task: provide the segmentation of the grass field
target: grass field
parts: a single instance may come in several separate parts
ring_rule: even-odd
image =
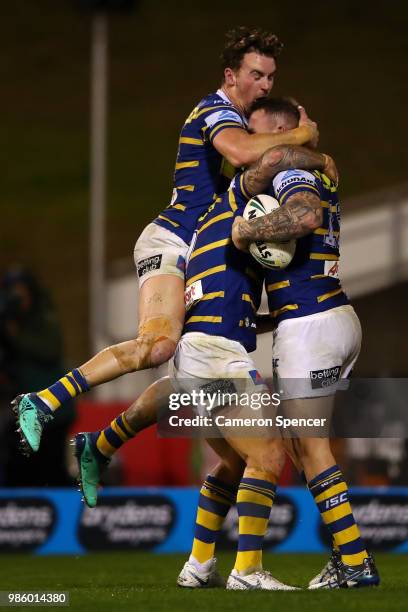
[[[256,608],[257,612],[272,609],[278,611],[327,609],[334,612],[338,610],[406,610],[408,591],[407,568],[408,560],[406,556],[379,554],[376,558],[382,579],[382,587],[369,589],[309,592],[232,592],[220,590],[189,590],[176,587],[175,580],[185,560],[185,555],[156,555],[148,553],[112,553],[88,555],[81,557],[34,557],[19,555],[0,555],[0,590],[39,590],[68,591],[70,595],[70,608],[86,610],[162,610],[235,610],[244,611]],[[327,558],[323,555],[277,554],[265,556],[265,566],[273,571],[277,578],[302,587],[321,567]],[[227,576],[233,562],[233,554],[222,554],[219,559],[219,566],[222,573]]]

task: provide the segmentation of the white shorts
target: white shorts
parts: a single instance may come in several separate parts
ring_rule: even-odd
[[[273,369],[275,383],[283,393],[282,399],[291,399],[333,395],[340,389],[345,389],[349,386],[345,380],[349,377],[360,352],[362,334],[360,322],[352,306],[346,305],[308,316],[281,321],[274,333],[273,356]]]
[[[268,389],[259,374],[253,361],[243,346],[238,342],[219,336],[215,336],[198,332],[191,332],[183,335],[179,342],[174,356],[169,363],[169,375],[177,392],[190,393],[204,387],[208,390],[220,389],[226,393],[235,393],[251,395],[255,393],[268,393]],[[216,402],[212,408],[220,407],[222,403]],[[202,406],[199,413],[207,408]]]
[[[182,239],[172,232],[154,223],[150,223],[143,231],[136,243],[134,251],[134,256],[139,282],[140,288],[147,279],[157,275],[170,274],[178,277],[184,280],[184,272],[187,253],[189,247]]]

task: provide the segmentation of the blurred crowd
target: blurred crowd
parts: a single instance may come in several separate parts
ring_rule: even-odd
[[[63,407],[47,429],[39,453],[28,459],[19,452],[19,443],[14,416],[10,409],[10,401],[18,394],[26,391],[39,390],[47,386],[51,382],[64,374],[62,335],[55,308],[49,295],[31,271],[21,266],[13,266],[4,273],[0,279],[0,480],[0,486],[67,486],[73,484],[67,470],[67,440],[69,428],[75,419],[75,407],[73,402]]]

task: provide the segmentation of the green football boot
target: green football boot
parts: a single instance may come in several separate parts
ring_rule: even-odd
[[[79,485],[83,495],[83,500],[88,507],[92,508],[97,505],[97,497],[101,474],[109,463],[110,459],[102,457],[93,447],[89,431],[74,435],[73,443],[75,447],[75,456],[78,462],[79,478]]]
[[[52,413],[48,413],[39,406],[43,403],[34,392],[29,394],[23,394],[18,396],[12,401],[11,406],[16,415],[18,426],[17,432],[20,436],[20,445],[21,451],[24,455],[28,456],[35,452],[39,449],[42,432],[46,423],[53,419]]]

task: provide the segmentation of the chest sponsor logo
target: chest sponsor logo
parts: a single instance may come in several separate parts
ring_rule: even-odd
[[[202,283],[201,280],[198,280],[185,289],[184,299],[185,303],[186,310],[190,309],[193,304],[197,301],[203,297]]]
[[[151,271],[155,270],[160,269],[162,260],[162,254],[160,254],[155,256],[149,257],[139,261],[137,264],[137,273],[139,278]]]
[[[330,386],[336,383],[340,379],[341,367],[340,365],[329,368],[320,370],[310,371],[310,376],[312,389],[316,389],[323,388]]]

